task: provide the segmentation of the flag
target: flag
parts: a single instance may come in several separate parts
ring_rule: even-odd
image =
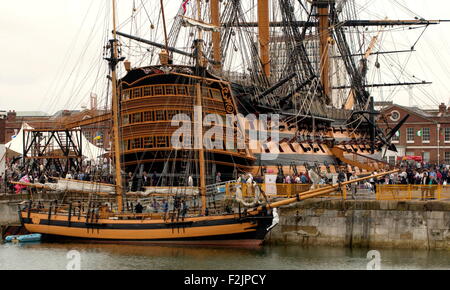
[[[96,140],[100,140],[102,137],[102,132],[97,132],[95,137],[92,139]]]
[[[395,136],[399,137],[400,136],[400,132],[398,131],[396,131]]]
[[[184,0],[182,4],[182,7],[184,11],[184,15],[186,12],[186,7],[188,3],[190,0]]]
[[[417,136],[421,137],[422,135],[422,131],[420,130],[417,131]]]

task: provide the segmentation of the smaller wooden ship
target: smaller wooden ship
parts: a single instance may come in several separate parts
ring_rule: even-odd
[[[214,170],[231,173],[237,168],[245,171],[254,159],[246,150],[229,151],[217,149],[205,150],[202,141],[202,131],[209,128],[201,124],[205,113],[212,113],[219,117],[229,113],[236,113],[236,106],[232,99],[229,84],[208,73],[203,64],[201,41],[197,41],[196,56],[196,66],[190,67],[172,65],[165,51],[161,52],[161,66],[146,67],[130,70],[125,77],[117,82],[116,67],[121,60],[118,55],[116,32],[115,26],[113,31],[114,39],[110,41],[110,55],[108,59],[111,71],[112,91],[112,116],[114,140],[115,185],[88,182],[88,187],[78,181],[59,180],[55,186],[65,187],[69,191],[87,191],[95,195],[102,194],[116,197],[115,205],[70,203],[63,205],[56,203],[51,203],[47,206],[30,202],[20,213],[21,222],[30,233],[42,233],[44,238],[57,239],[61,238],[118,242],[185,243],[231,245],[257,245],[261,244],[272,222],[273,217],[267,207],[235,213],[230,211],[221,213],[210,213],[206,205],[207,176],[213,175],[211,163],[215,166]],[[158,213],[138,213],[125,207],[124,200],[127,191],[123,178],[122,171],[136,170],[138,166],[145,167],[147,163],[151,163],[153,169],[163,173],[163,178],[154,186],[149,188],[150,193],[158,195],[163,190],[167,199],[175,198],[174,210]],[[174,133],[170,124],[173,116],[179,114],[192,118],[189,122],[196,131],[191,134],[193,140],[179,140],[183,143],[192,143],[199,142],[199,146],[186,150],[179,148],[175,152],[170,140]],[[184,214],[182,204],[194,196],[200,199],[200,207],[195,214]],[[174,183],[185,183],[190,173],[189,167],[198,169],[199,173],[188,187]],[[165,166],[175,167],[180,174],[168,174]],[[232,124],[231,130],[235,136],[239,126]],[[113,11],[116,4],[113,0]]]

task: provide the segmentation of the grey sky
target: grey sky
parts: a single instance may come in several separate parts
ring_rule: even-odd
[[[0,0],[0,53],[1,57],[0,82],[0,110],[33,111],[41,110],[52,113],[60,109],[73,109],[88,104],[90,91],[97,93],[100,99],[105,97],[106,66],[101,54],[104,41],[110,36],[106,34],[112,29],[108,15],[110,0],[26,0]],[[432,81],[433,85],[410,91],[402,88],[393,95],[384,94],[395,101],[405,105],[432,105],[436,102],[449,103],[450,93],[450,23],[429,27],[416,46],[417,51],[408,59],[396,59],[401,63],[408,61],[407,72],[421,80]],[[428,19],[450,19],[450,0],[355,0],[363,17],[367,9],[371,18],[410,19],[415,15]],[[411,33],[405,32],[398,36],[384,38],[384,47],[394,47],[407,50],[416,40],[421,31]],[[120,24],[131,15],[131,0],[118,0],[119,13]],[[155,16],[159,8],[159,0],[149,0],[153,5],[147,8],[149,14]],[[182,0],[164,0],[172,6],[168,10],[169,15],[177,10]],[[411,94],[414,98],[412,102],[408,99]],[[136,0],[138,4],[142,1]]]

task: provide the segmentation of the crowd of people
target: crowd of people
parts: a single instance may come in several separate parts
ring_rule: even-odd
[[[81,166],[81,169],[77,170],[73,169],[65,174],[59,170],[58,170],[56,166],[52,164],[46,167],[42,164],[37,165],[32,167],[32,170],[23,168],[21,167],[20,162],[14,162],[5,170],[4,174],[0,174],[0,193],[18,193],[26,187],[22,186],[18,186],[12,183],[13,182],[46,183],[53,183],[57,182],[56,178],[66,178],[83,181],[90,181],[113,184],[114,183],[113,176],[105,166],[94,166],[88,163]]]
[[[55,167],[50,166],[45,169],[43,165],[35,166],[33,170],[26,173],[22,171],[18,163],[13,163],[0,178],[0,192],[18,193],[20,190],[10,181],[18,181],[46,183],[56,182],[56,178],[65,178],[84,181],[91,181],[111,184],[115,183],[114,177],[106,166],[94,166],[90,164],[85,164],[82,169],[77,171],[73,170],[65,174],[60,173]],[[406,163],[400,164],[400,169],[399,173],[387,175],[383,177],[356,184],[351,187],[357,189],[363,186],[375,193],[377,184],[399,184],[446,185],[450,183],[450,170],[449,165],[437,165],[420,163],[416,163]],[[316,170],[304,172],[300,172],[296,174],[289,174],[266,172],[269,174],[276,175],[276,183],[295,184],[328,184],[346,181],[357,178],[355,173],[348,172],[346,167],[341,167],[337,174],[322,173]],[[150,174],[145,171],[141,174],[133,174],[131,171],[124,175],[124,180],[127,191],[142,191],[144,187],[151,186],[156,186],[161,184],[161,175],[155,171]],[[237,181],[243,183],[254,183],[261,184],[266,182],[263,175],[242,174],[238,176]],[[194,186],[194,178],[190,176],[177,186]],[[222,181],[221,173],[217,171],[214,182],[219,183]]]

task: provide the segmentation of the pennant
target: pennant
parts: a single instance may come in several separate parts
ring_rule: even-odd
[[[188,3],[190,0],[184,0],[182,4],[182,6],[184,13],[182,14],[185,14],[187,9],[186,7]]]

